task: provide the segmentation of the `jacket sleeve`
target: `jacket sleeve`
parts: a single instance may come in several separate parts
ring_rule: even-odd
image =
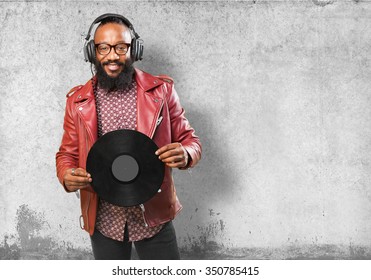
[[[76,132],[75,124],[73,120],[72,111],[72,105],[67,100],[65,112],[64,121],[63,127],[64,131],[61,143],[59,150],[56,154],[56,166],[57,176],[61,184],[62,184],[66,191],[68,191],[64,184],[63,177],[66,170],[70,168],[74,168],[78,167],[78,138]]]
[[[182,169],[189,168],[195,166],[201,158],[202,147],[198,136],[196,136],[195,131],[191,126],[189,122],[185,116],[185,111],[181,105],[179,99],[178,95],[172,82],[167,85],[171,88],[168,92],[167,100],[170,114],[171,128],[172,138],[172,142],[180,142],[189,154],[189,158],[188,165],[184,168],[179,168]]]

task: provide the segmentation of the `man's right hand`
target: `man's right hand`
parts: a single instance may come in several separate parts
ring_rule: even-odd
[[[84,169],[82,168],[70,168],[72,169],[67,169],[63,177],[65,187],[66,187],[68,191],[73,192],[78,190],[81,189],[87,188],[92,181],[91,175]]]

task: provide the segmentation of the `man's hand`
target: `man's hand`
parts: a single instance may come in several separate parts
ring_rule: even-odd
[[[79,190],[79,189],[83,189],[88,187],[90,182],[92,182],[92,179],[90,174],[86,172],[87,171],[82,168],[70,168],[72,169],[67,169],[65,173],[63,178],[65,187],[66,187],[68,191],[73,192]]]
[[[184,147],[183,147],[181,143],[171,143],[160,148],[154,153],[160,157],[158,158],[168,166],[174,168],[183,168],[187,166],[188,162],[188,154]]]

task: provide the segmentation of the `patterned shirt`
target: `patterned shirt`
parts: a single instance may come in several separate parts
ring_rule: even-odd
[[[98,123],[98,131],[100,137],[108,132],[121,129],[129,129],[136,130],[137,98],[136,81],[133,79],[132,85],[125,90],[109,91],[97,87],[95,91],[95,96],[97,109]],[[115,240],[123,241],[124,237],[125,223],[127,225],[129,241],[138,241],[143,239],[152,237],[161,230],[162,226],[148,227],[144,219],[144,214],[140,206],[124,207],[113,205],[100,198],[98,209],[96,223],[96,229],[106,236]]]

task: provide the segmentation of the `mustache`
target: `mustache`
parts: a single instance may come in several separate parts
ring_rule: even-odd
[[[114,63],[115,64],[120,65],[118,66],[123,66],[126,64],[124,63],[123,63],[117,60],[109,60],[102,63],[103,66]]]

